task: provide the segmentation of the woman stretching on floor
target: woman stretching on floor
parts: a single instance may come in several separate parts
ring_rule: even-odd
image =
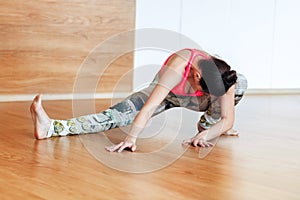
[[[111,152],[115,151],[120,152],[127,148],[136,151],[136,141],[139,135],[144,128],[151,117],[173,107],[182,107],[197,111],[204,112],[198,123],[198,128],[199,132],[193,137],[183,143],[203,147],[209,147],[214,145],[208,141],[223,134],[232,135],[237,135],[236,131],[232,130],[234,119],[234,106],[239,102],[247,88],[247,81],[244,76],[231,69],[227,63],[203,51],[195,49],[183,49],[173,54],[167,59],[149,87],[131,95],[121,102],[100,113],[83,116],[66,120],[62,120],[50,119],[42,106],[41,96],[37,95],[33,101],[30,109],[32,115],[34,126],[34,136],[38,139],[43,139],[58,136],[64,136],[77,134],[96,133],[123,126],[132,125],[129,133],[122,143],[105,148]]]

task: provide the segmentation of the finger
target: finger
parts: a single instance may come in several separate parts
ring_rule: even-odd
[[[133,147],[131,146],[133,145],[124,143],[118,150],[117,152],[119,153],[123,151],[124,149],[128,147],[129,148]]]
[[[203,147],[209,147],[209,145],[207,141],[203,140],[202,139],[202,143]]]
[[[108,151],[111,151],[115,146],[114,144],[113,146],[108,146],[104,148]]]
[[[122,142],[117,145],[112,146],[109,150],[111,152],[113,152],[120,148],[124,143]]]
[[[205,141],[205,147],[213,147],[215,145],[213,143]]]
[[[192,143],[194,147],[198,146],[199,140],[198,139],[194,139],[192,142]]]
[[[121,152],[127,147],[123,145],[115,152],[121,153],[119,152]]]
[[[211,145],[207,142],[204,143],[205,147],[210,147]]]
[[[133,145],[131,149],[132,153],[133,152],[136,150],[137,146],[135,145]]]
[[[203,140],[199,140],[199,142],[198,142],[200,147],[205,147],[205,143],[204,145]]]
[[[116,146],[109,146],[111,147],[106,147],[105,149],[110,152],[112,152],[112,149]]]
[[[210,142],[208,142],[209,146],[212,147],[214,146],[214,144]]]

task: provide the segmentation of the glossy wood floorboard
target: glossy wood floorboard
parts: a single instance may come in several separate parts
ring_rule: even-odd
[[[119,142],[124,135],[120,129],[111,130],[105,135],[101,133],[90,135],[55,138],[37,141],[33,137],[33,128],[29,110],[30,102],[13,102],[0,104],[1,115],[0,120],[0,199],[235,199],[239,200],[252,199],[300,199],[300,133],[299,128],[300,96],[296,95],[286,96],[252,96],[248,95],[237,107],[235,127],[240,133],[240,137],[228,137],[222,136],[209,154],[200,160],[199,155],[200,149],[191,147],[185,149],[178,141],[195,133],[183,133],[165,150],[161,150],[168,142],[168,136],[172,138],[173,131],[167,132],[162,138],[157,137],[141,140],[136,153],[125,152],[121,154],[104,152],[103,146],[109,144],[99,140],[107,136],[114,142]],[[48,101],[43,103],[51,118],[72,118],[72,101]],[[116,165],[121,160],[128,171],[140,170],[138,174],[126,172],[111,168],[97,156],[102,156]],[[184,115],[184,124],[196,121],[195,114],[187,111]],[[110,105],[110,101],[102,100],[95,103],[98,111],[105,109]],[[153,160],[145,154],[153,151],[159,149],[163,152]],[[142,173],[143,165],[159,169],[146,173]],[[179,158],[169,165],[167,160],[173,157],[177,153]],[[169,111],[173,117],[175,111]],[[179,124],[175,117],[174,124]],[[138,161],[140,154],[143,158]],[[150,123],[154,127],[156,123]]]

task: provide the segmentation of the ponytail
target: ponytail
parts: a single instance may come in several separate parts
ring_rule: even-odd
[[[225,89],[226,92],[230,87],[236,83],[237,79],[237,74],[235,70],[229,70],[231,71],[226,71],[221,75]]]

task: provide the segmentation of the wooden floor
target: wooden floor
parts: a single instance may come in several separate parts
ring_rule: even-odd
[[[103,143],[99,142],[99,146],[92,146],[98,143],[92,138],[104,138],[103,134],[57,138],[38,141],[33,138],[33,129],[29,111],[30,102],[22,102],[0,103],[1,114],[0,119],[0,199],[144,199],[223,199],[238,200],[257,199],[288,200],[300,198],[300,133],[299,125],[300,101],[299,95],[283,96],[257,96],[247,95],[236,109],[236,118],[235,127],[240,133],[240,137],[221,137],[217,144],[207,156],[202,159],[199,158],[199,148],[190,147],[184,152],[182,145],[171,145],[170,152],[183,153],[176,161],[169,165],[165,164],[161,169],[146,173],[129,173],[114,169],[96,157],[100,155],[118,162],[118,158],[133,160],[147,151],[151,152],[156,145],[163,145],[167,143],[166,138],[159,143],[155,138],[140,142],[136,153],[125,152],[124,154],[118,155],[100,150],[99,155],[92,149],[103,149]],[[43,104],[52,118],[72,118],[72,101],[48,101]],[[157,157],[158,163],[152,163],[148,160],[149,166],[154,166],[172,157],[172,153],[164,153],[161,158]],[[107,107],[111,102],[102,100],[97,102],[97,110],[101,110]],[[117,129],[108,133],[117,142],[121,131]],[[196,120],[192,112],[190,117],[185,117],[187,122]],[[92,147],[84,148],[90,142]],[[171,137],[172,131],[167,134]],[[189,136],[194,133],[185,133]],[[131,161],[130,165],[135,165]]]

